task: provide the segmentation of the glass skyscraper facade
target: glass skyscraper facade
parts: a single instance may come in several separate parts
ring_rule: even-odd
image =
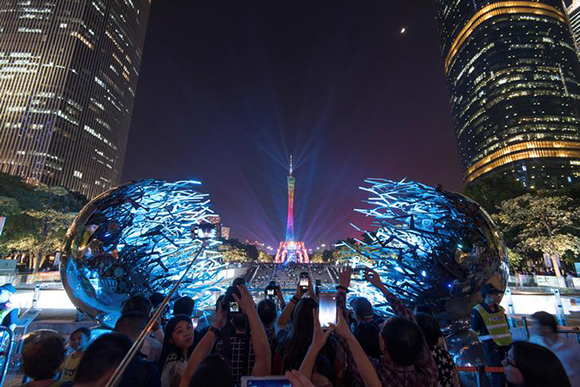
[[[580,52],[580,0],[574,0],[567,9],[570,22],[576,47]]]
[[[84,194],[91,198],[119,183],[124,159],[150,7],[150,0],[0,0],[0,171],[21,176],[30,181],[62,186]]]
[[[566,13],[560,0],[523,1],[436,0],[435,5],[456,133],[465,183],[469,183],[494,171],[511,174],[526,186],[532,188],[558,188],[580,180],[580,64]]]

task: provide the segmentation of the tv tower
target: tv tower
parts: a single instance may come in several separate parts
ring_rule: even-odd
[[[288,192],[288,203],[287,224],[285,241],[280,242],[275,259],[275,263],[295,262],[300,263],[309,263],[309,258],[304,243],[300,241],[295,241],[294,230],[294,199],[295,179],[293,176],[293,158],[291,154],[290,159],[289,174],[287,178]]]

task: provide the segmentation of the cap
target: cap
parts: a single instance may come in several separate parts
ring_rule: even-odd
[[[16,291],[16,290],[15,286],[9,283],[7,284],[3,284],[5,285],[0,286],[0,291],[4,291],[2,290],[9,291],[11,293],[15,293]]]
[[[498,289],[490,283],[486,283],[481,289],[481,293],[483,297],[487,296],[489,294],[500,294],[504,293],[504,292]]]
[[[372,318],[373,316],[373,308],[369,300],[363,297],[358,297],[353,300],[351,304],[354,310],[356,315],[361,317],[364,318]]]

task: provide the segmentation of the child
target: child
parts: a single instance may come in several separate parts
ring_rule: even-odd
[[[162,387],[170,387],[179,386],[181,378],[187,367],[188,360],[194,341],[194,330],[190,316],[184,315],[177,315],[169,320],[165,329],[165,333],[163,347],[161,355],[160,364],[162,371],[161,379]]]
[[[81,327],[73,332],[70,337],[70,346],[72,351],[66,358],[63,365],[63,371],[61,377],[61,381],[68,382],[72,382],[74,378],[79,363],[90,342],[91,332],[87,327]]]

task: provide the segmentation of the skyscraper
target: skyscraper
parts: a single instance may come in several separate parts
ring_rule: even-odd
[[[0,171],[21,176],[33,182],[38,181],[51,185],[60,185],[92,197],[118,184],[123,165],[150,7],[150,0],[0,0]]]
[[[574,0],[567,9],[570,22],[575,43],[577,50],[580,51],[580,0]]]
[[[464,179],[467,184],[493,171],[511,174],[526,186],[536,188],[557,188],[580,180],[580,64],[566,15],[561,0],[507,1],[481,0],[436,0],[435,5],[455,127]]]

